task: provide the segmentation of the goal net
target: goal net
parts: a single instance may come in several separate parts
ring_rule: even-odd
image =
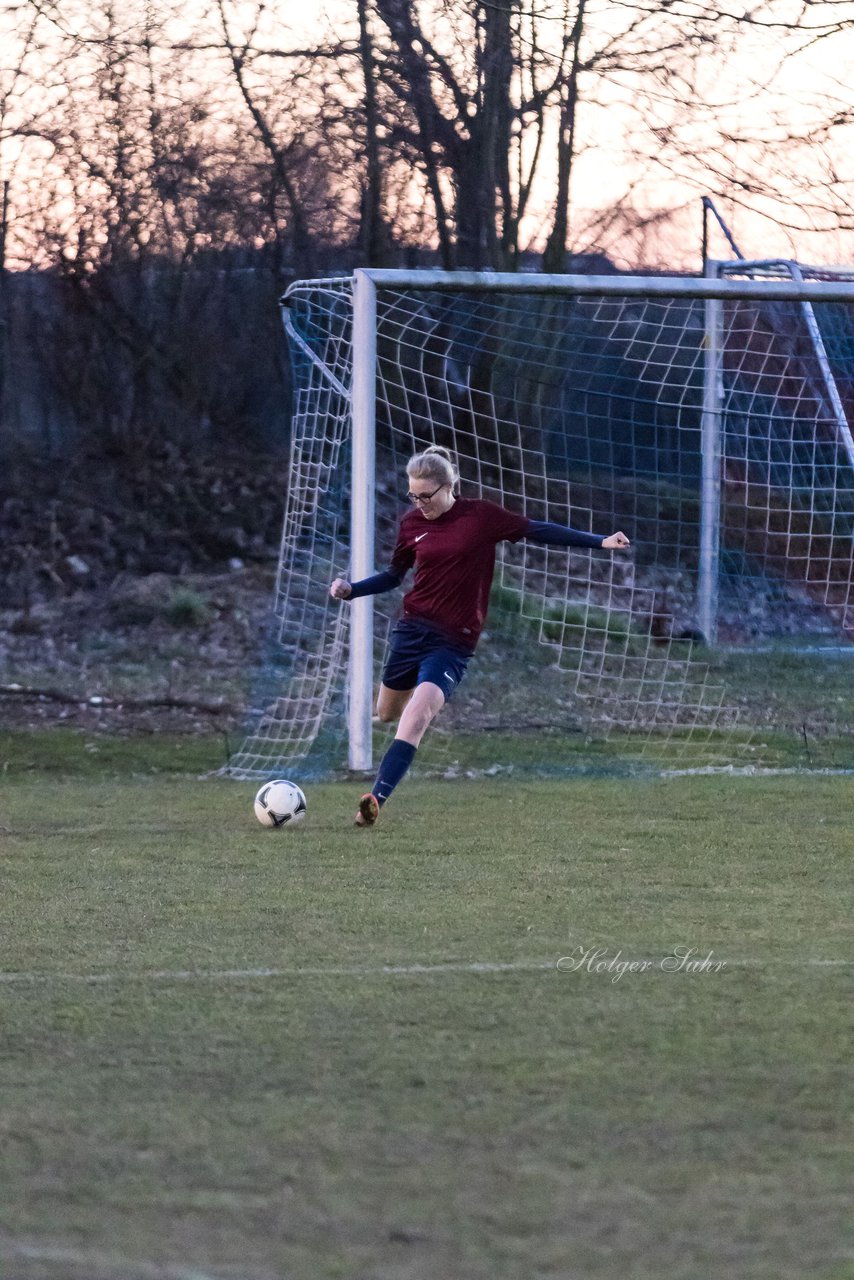
[[[291,462],[269,647],[254,690],[251,729],[227,769],[234,777],[263,778],[288,770],[304,777],[370,767],[390,730],[370,721],[371,703],[402,590],[345,605],[328,597],[335,576],[356,579],[386,566],[406,503],[406,461],[430,443],[446,445],[458,458],[464,495],[491,499],[529,516],[608,534],[621,527],[633,540],[630,554],[500,543],[487,626],[469,672],[418,750],[419,767],[444,773],[795,764],[854,766],[851,726],[854,624],[851,541],[854,534],[854,275],[767,263],[712,264],[711,278],[469,276],[378,271],[293,285],[282,302],[294,376]]]

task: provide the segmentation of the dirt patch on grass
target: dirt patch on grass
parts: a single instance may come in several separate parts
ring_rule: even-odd
[[[242,722],[252,668],[261,650],[273,595],[273,566],[241,566],[228,573],[119,575],[108,585],[42,600],[25,609],[0,609],[0,722],[5,727],[41,727],[57,723],[119,733],[235,730]]]

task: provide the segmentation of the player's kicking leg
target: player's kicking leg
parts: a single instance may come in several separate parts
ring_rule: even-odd
[[[378,701],[378,714],[382,720],[393,721],[399,714],[400,720],[395,738],[382,759],[372,790],[360,799],[355,821],[357,826],[371,826],[376,823],[381,808],[408,770],[423,736],[432,720],[445,703],[445,694],[438,685],[426,681],[417,685],[414,690],[396,691],[381,686]]]

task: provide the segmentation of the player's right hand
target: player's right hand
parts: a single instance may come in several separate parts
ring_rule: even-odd
[[[350,597],[352,590],[351,584],[347,581],[341,578],[337,578],[331,585],[330,590],[330,596],[334,599],[347,599]]]

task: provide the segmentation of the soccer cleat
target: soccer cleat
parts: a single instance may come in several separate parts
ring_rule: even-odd
[[[361,826],[370,826],[375,824],[378,818],[380,810],[380,806],[376,797],[372,793],[368,793],[360,799],[355,820],[356,825]]]

